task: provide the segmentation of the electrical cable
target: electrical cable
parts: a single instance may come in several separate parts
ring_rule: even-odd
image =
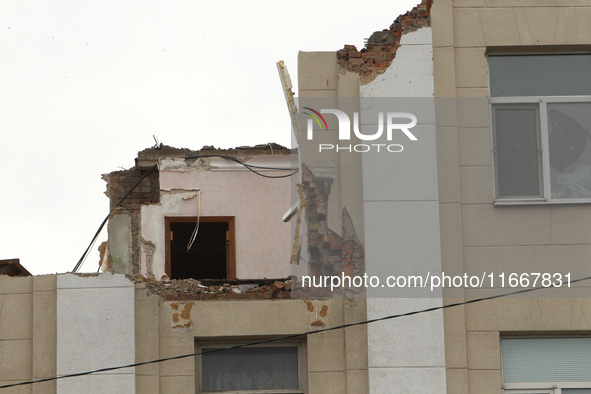
[[[283,178],[292,176],[298,173],[300,170],[295,170],[283,168],[269,167],[250,165],[243,162],[231,156],[218,154],[211,154],[209,155],[204,155],[185,157],[185,159],[194,159],[214,157],[219,157],[242,165],[257,175],[267,178]],[[100,233],[107,222],[110,216],[113,212],[132,192],[149,174],[157,168],[157,164],[150,168],[116,205],[109,213],[102,222],[90,243],[71,272],[76,273],[83,264]],[[254,168],[278,171],[294,171],[289,174],[277,176],[266,175],[252,169]]]
[[[260,166],[251,164],[247,164],[232,156],[220,154],[211,154],[207,155],[189,156],[184,159],[193,159],[213,157],[220,157],[232,161],[236,162],[242,165],[247,166],[254,168],[264,169],[268,170],[285,171],[299,171],[297,169],[278,167]]]
[[[551,288],[556,286],[551,286],[547,287],[542,286],[538,287],[520,290],[513,292],[484,297],[456,303],[444,305],[393,315],[352,323],[301,333],[272,338],[223,348],[212,349],[204,351],[153,360],[120,366],[98,369],[91,371],[69,374],[60,376],[4,385],[0,386],[0,389],[49,381],[67,378],[87,375],[95,373],[110,371],[127,368],[196,356],[208,353],[218,352],[279,341],[325,332],[383,321],[446,309],[454,307],[476,303],[534,291]],[[571,284],[589,280],[591,276],[570,281]]]
[[[186,249],[188,253],[195,241],[199,228],[200,223],[201,199],[201,190],[198,190],[197,195],[198,199],[197,220],[196,225],[192,234],[189,242]]]
[[[153,171],[157,168],[157,163],[149,169],[139,180],[124,196],[116,205],[113,209],[110,210],[108,214],[103,221],[96,232],[90,243],[77,263],[72,271],[74,274],[78,271],[84,262],[89,252],[109,218],[116,208],[120,206],[123,202],[142,181]]]
[[[209,155],[189,156],[184,159],[194,159],[214,157],[218,157],[223,158],[227,160],[235,162],[243,166],[257,175],[267,178],[284,178],[292,176],[298,173],[300,171],[297,169],[291,169],[272,167],[258,166],[245,163],[234,157],[226,155],[218,154],[213,154]],[[289,174],[273,176],[263,174],[253,169],[253,168],[269,170],[282,171],[294,171]]]

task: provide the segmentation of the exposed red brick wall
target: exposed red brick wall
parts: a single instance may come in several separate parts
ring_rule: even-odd
[[[106,195],[110,198],[110,206],[113,210],[117,203],[138,183],[142,176],[144,176],[148,170],[140,170],[136,168],[114,172],[104,176],[107,183]],[[135,209],[139,209],[140,204],[149,204],[159,202],[160,194],[158,170],[154,170],[143,180],[121,204],[119,207]]]
[[[419,29],[420,28],[430,26],[430,12],[434,0],[423,0],[421,3],[405,14],[399,16],[389,28],[382,31],[374,32],[368,40],[364,48],[359,51],[354,45],[345,45],[343,49],[337,51],[337,63],[346,70],[359,73],[361,78],[361,83],[365,84],[372,81],[389,67],[395,57],[402,35]]]
[[[343,227],[341,236],[327,227],[327,216],[328,196],[330,192],[330,179],[317,179],[311,171],[304,165],[303,170],[303,189],[306,202],[306,217],[307,221],[310,253],[309,272],[311,276],[340,275],[352,276],[364,274],[364,249],[356,234],[350,217],[347,211],[343,208]]]

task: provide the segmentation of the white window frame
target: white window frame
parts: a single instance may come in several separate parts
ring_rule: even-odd
[[[248,348],[257,347],[297,347],[298,351],[298,379],[299,389],[263,390],[244,390],[204,391],[202,387],[202,360],[201,356],[195,356],[195,363],[196,391],[199,394],[307,394],[307,368],[306,361],[307,357],[305,341],[296,339],[291,340],[281,340],[250,346]],[[268,337],[263,338],[259,337],[249,337],[248,339],[232,340],[226,340],[196,339],[195,344],[195,349],[196,353],[200,353],[205,348],[224,348],[257,341],[268,339]]]
[[[591,382],[532,382],[530,383],[503,383],[503,393],[508,394],[558,394],[562,394],[562,389],[591,389]],[[564,394],[568,394],[568,390],[567,392]]]
[[[523,390],[519,389],[515,390],[510,389],[508,390],[504,389],[502,393],[511,394],[557,394],[554,388],[549,389],[545,388],[542,388],[538,389],[527,389]]]
[[[549,153],[549,142],[548,113],[547,108],[548,104],[563,103],[591,103],[591,96],[520,96],[518,97],[491,97],[489,100],[491,113],[490,122],[492,140],[491,141],[493,166],[495,205],[547,204],[591,203],[591,197],[587,198],[570,198],[564,199],[551,198],[550,162]],[[496,165],[496,145],[495,141],[496,131],[493,124],[493,116],[494,112],[493,107],[496,104],[535,104],[539,104],[539,125],[540,125],[538,138],[541,143],[541,157],[542,163],[541,170],[542,196],[538,197],[498,197]]]
[[[521,382],[505,383],[503,375],[502,393],[507,394],[562,394],[562,389],[591,389],[591,381],[585,381],[569,382],[561,381],[557,382],[553,381],[541,382]],[[541,339],[545,338],[549,339],[558,338],[570,338],[567,336],[553,336],[549,337],[543,336],[504,336],[500,339],[520,338],[525,339],[529,338],[536,339]],[[503,369],[501,366],[501,373],[503,373]],[[501,355],[501,363],[502,361],[502,353]],[[564,393],[568,394],[568,391]]]

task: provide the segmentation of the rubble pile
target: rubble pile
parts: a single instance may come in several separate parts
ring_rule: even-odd
[[[274,298],[291,298],[291,279],[232,280],[210,280],[182,279],[175,279],[167,281],[158,281],[146,278],[140,275],[133,275],[128,278],[137,284],[145,284],[149,295],[154,294],[163,296],[168,299],[215,299],[220,298],[229,299]]]

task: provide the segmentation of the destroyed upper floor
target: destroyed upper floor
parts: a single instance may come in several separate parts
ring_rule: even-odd
[[[108,226],[108,246],[101,263],[103,270],[141,276],[158,281],[170,279],[207,279],[216,280],[284,278],[290,275],[291,227],[281,219],[292,205],[291,196],[291,150],[276,144],[268,144],[226,150],[206,147],[198,151],[179,149],[161,145],[139,152],[134,168],[102,175],[107,184],[106,195],[110,198],[112,211]]]

